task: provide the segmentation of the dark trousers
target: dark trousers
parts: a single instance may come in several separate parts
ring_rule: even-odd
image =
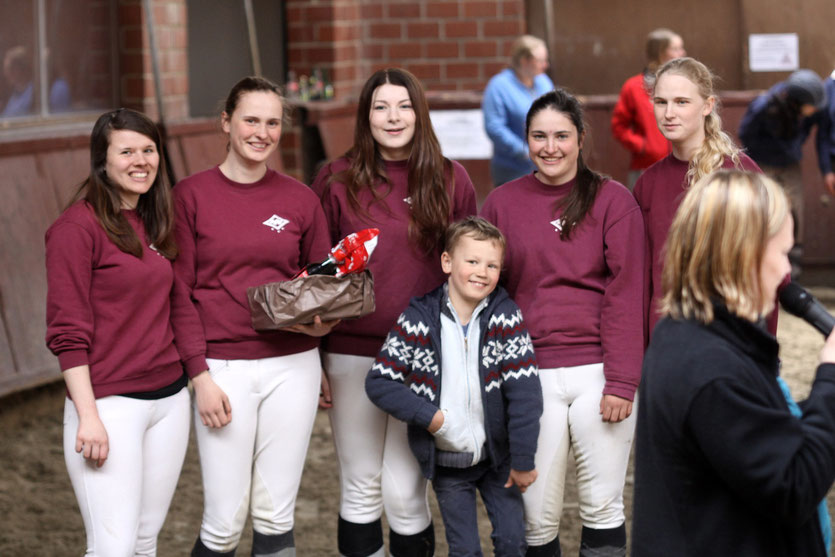
[[[526,548],[522,496],[517,486],[504,487],[509,475],[509,461],[494,471],[486,461],[464,469],[437,466],[432,483],[438,501],[444,524],[451,557],[482,556],[477,520],[476,501],[476,489],[480,493],[493,527],[491,536],[495,557],[524,556]]]

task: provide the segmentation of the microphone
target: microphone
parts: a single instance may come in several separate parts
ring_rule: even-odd
[[[803,319],[813,326],[827,338],[835,326],[835,318],[827,311],[825,307],[806,290],[794,282],[789,282],[786,286],[779,291],[779,299],[781,304],[785,310],[794,315]]]

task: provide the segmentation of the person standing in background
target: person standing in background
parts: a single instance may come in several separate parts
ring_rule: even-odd
[[[522,35],[511,46],[512,66],[503,70],[490,79],[484,93],[482,104],[486,132],[495,147],[490,166],[491,178],[495,187],[533,171],[534,167],[529,157],[525,131],[525,118],[529,108],[535,99],[554,88],[554,84],[545,73],[549,66],[547,45],[540,39],[530,35]]]
[[[686,56],[683,39],[671,30],[664,28],[660,28],[648,33],[646,47],[647,64],[643,72],[631,77],[624,84],[612,113],[611,124],[612,134],[631,154],[631,159],[626,187],[632,190],[638,178],[644,170],[671,152],[670,144],[658,128],[655,118],[647,80],[656,73],[657,69],[669,60]]]
[[[763,172],[773,179],[784,188],[792,203],[795,242],[791,255],[793,278],[799,274],[802,254],[804,223],[804,191],[800,164],[803,146],[813,127],[821,121],[827,102],[826,93],[822,80],[813,70],[802,69],[794,72],[784,81],[778,83],[765,93],[761,94],[750,103],[739,127],[739,137],[749,156],[761,167]],[[819,151],[819,156],[827,156]]]
[[[830,195],[835,196],[835,70],[824,82],[827,103],[820,120],[817,138],[817,148],[819,165],[824,181],[825,186]]]

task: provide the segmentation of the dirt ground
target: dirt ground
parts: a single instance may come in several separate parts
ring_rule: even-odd
[[[0,530],[0,557],[39,557],[83,555],[86,536],[64,465],[62,451],[62,410],[64,399],[63,385],[57,384],[0,399],[0,515],[4,525]],[[312,437],[296,511],[296,532],[297,554],[304,556],[336,556],[336,522],[338,506],[338,474],[327,415],[320,410]],[[159,556],[163,557],[188,555],[199,528],[202,503],[202,492],[197,451],[192,437],[185,463],[168,518],[159,538]],[[783,373],[796,398],[804,398],[809,389],[822,339],[819,333],[798,319],[781,313],[779,335],[784,364]],[[576,490],[569,486],[561,530],[562,547],[566,555],[577,555],[580,529]],[[441,557],[448,554],[436,505],[433,500],[438,541],[436,554]],[[811,289],[818,298],[835,311],[835,289]],[[482,509],[482,541],[486,554],[490,556],[489,525]],[[251,534],[246,531],[238,551],[239,556],[249,555]],[[631,509],[632,476],[630,471],[626,484],[627,511]],[[835,489],[829,495],[830,509],[835,510]]]

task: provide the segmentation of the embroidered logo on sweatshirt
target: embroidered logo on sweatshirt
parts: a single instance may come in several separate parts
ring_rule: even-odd
[[[563,221],[560,217],[560,219],[556,219],[550,222],[555,228],[556,233],[557,232],[561,232],[563,228]]]
[[[277,232],[280,233],[283,229],[290,221],[279,216],[274,214],[270,218],[263,222],[263,224]]]

